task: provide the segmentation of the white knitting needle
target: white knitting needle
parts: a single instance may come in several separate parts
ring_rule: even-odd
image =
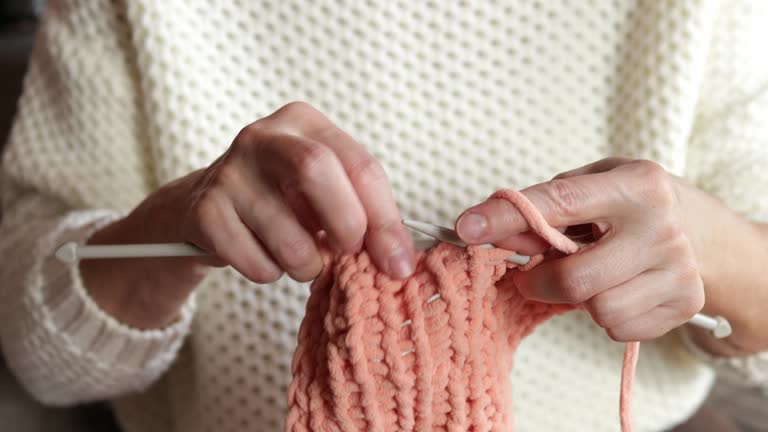
[[[462,247],[468,246],[458,237],[456,232],[452,229],[424,222],[403,219],[402,223],[408,227],[438,240],[453,244]],[[712,317],[699,313],[687,322],[698,327],[710,330],[716,338],[723,338],[728,336],[733,332],[729,322],[724,318],[720,316]],[[506,259],[506,260],[513,263],[524,265],[530,261],[530,257],[525,255],[516,254]],[[486,244],[481,247],[488,248],[493,248],[494,246],[490,244]]]
[[[112,245],[80,245],[74,242],[68,242],[58,248],[54,255],[62,262],[71,263],[81,259],[103,259],[126,258],[166,257],[207,256],[205,251],[187,243],[172,243]],[[420,239],[415,241],[415,246],[420,250],[427,249],[435,245],[434,239]]]
[[[70,242],[63,245],[56,251],[55,255],[59,260],[69,263],[82,259],[134,258],[153,257],[170,257],[203,256],[208,254],[204,251],[188,243],[131,244],[121,245],[79,245],[74,242]]]

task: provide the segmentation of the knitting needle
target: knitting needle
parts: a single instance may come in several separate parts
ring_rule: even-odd
[[[456,245],[461,247],[465,247],[468,245],[462,241],[454,230],[429,223],[412,220],[404,219],[401,222],[406,226],[416,231],[438,240]],[[515,254],[505,259],[508,261],[515,264],[524,265],[530,261],[530,257],[525,255]],[[488,244],[480,246],[484,248],[494,248],[495,246]]]
[[[414,230],[436,239],[462,247],[467,247],[466,243],[460,240],[456,232],[452,229],[425,222],[405,219],[401,222],[406,226]],[[706,329],[711,330],[715,338],[723,338],[728,336],[733,332],[729,322],[724,318],[720,316],[712,317],[698,312],[688,323]],[[506,259],[506,260],[513,263],[524,265],[530,261],[530,257],[525,255],[516,254]],[[488,248],[492,248],[496,246],[489,244],[485,244],[481,247]]]
[[[170,257],[203,256],[208,253],[190,244],[184,243],[133,244],[121,245],[80,245],[74,242],[68,242],[57,249],[55,255],[60,261],[70,263],[82,259],[134,258],[153,257]]]
[[[56,250],[55,255],[62,262],[71,263],[81,259],[101,259],[124,258],[205,256],[207,252],[190,244],[184,243],[133,244],[125,245],[80,245],[74,242],[67,242]],[[420,239],[415,241],[415,246],[420,250],[424,250],[434,246],[434,239]]]

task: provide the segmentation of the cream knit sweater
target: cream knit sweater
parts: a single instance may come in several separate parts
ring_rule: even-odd
[[[133,330],[106,315],[89,298],[76,268],[50,258],[57,245],[69,240],[84,241],[93,230],[123,215],[158,186],[208,164],[223,152],[241,127],[293,100],[309,101],[365,145],[385,165],[404,216],[447,224],[463,209],[500,188],[520,188],[609,155],[654,159],[754,220],[768,221],[768,28],[768,2],[627,1],[565,2],[276,1],[84,0],[51,4],[42,26],[4,162],[0,331],[6,360],[28,390],[43,402],[60,405],[111,398],[126,431],[234,431],[279,430],[285,411],[291,359],[308,291],[306,285],[284,279],[272,285],[253,285],[230,269],[214,271],[198,288],[174,326],[154,331]],[[611,341],[583,312],[573,312],[543,325],[520,346],[513,375],[517,431],[615,431],[622,345]],[[708,392],[714,369],[687,346],[681,331],[643,345],[634,394],[636,431],[661,431],[688,417]],[[739,360],[708,359],[768,387],[768,359],[760,355]]]

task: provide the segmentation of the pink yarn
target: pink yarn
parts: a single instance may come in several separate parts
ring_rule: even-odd
[[[289,408],[285,431],[421,431],[512,430],[510,372],[516,347],[538,324],[554,315],[571,310],[577,306],[547,304],[528,300],[520,295],[511,278],[512,271],[525,271],[540,263],[542,256],[534,257],[528,265],[519,267],[503,260],[512,253],[503,249],[461,248],[445,243],[419,255],[415,273],[405,281],[393,280],[377,270],[366,253],[334,257],[313,284],[292,365],[293,379],[289,388]],[[564,253],[574,253],[579,247],[549,225],[524,195],[514,191],[498,191],[493,197],[506,199],[518,208],[534,231]],[[628,343],[625,351],[621,390],[620,413],[622,432],[631,432],[630,397],[638,350],[638,343]]]

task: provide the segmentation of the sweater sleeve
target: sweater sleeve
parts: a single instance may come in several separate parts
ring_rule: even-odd
[[[711,43],[707,67],[700,93],[697,115],[689,145],[686,177],[701,189],[720,199],[730,208],[754,222],[768,223],[768,126],[768,59],[763,55],[765,42],[768,38],[768,3],[757,1],[723,1]],[[768,393],[768,351],[747,357],[731,358],[712,356],[700,349],[688,338],[688,346],[701,358],[716,366],[720,371],[749,385],[762,386]]]
[[[5,259],[0,269],[0,339],[6,362],[25,388],[36,398],[47,404],[68,405],[91,400],[107,399],[138,391],[152,384],[170,366],[189,328],[194,308],[193,296],[184,307],[178,321],[164,329],[139,331],[114,320],[94,303],[83,285],[77,264],[64,264],[52,257],[57,247],[66,241],[85,242],[91,233],[123,215],[151,190],[153,183],[150,154],[142,119],[142,104],[128,21],[120,8],[121,2],[99,1],[89,2],[51,2],[40,28],[12,130],[3,159],[2,174],[3,219],[0,228],[0,255]]]

